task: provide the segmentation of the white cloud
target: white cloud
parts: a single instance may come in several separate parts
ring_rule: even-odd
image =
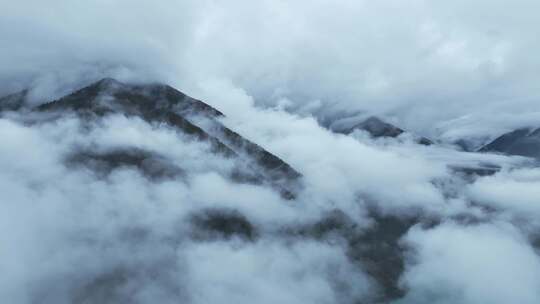
[[[537,283],[540,278],[540,261],[532,248],[516,229],[506,224],[484,224],[477,226],[462,227],[451,223],[447,223],[433,229],[425,230],[418,228],[412,229],[404,240],[414,248],[402,283],[410,289],[408,296],[396,303],[508,303],[512,302],[527,303],[537,303],[540,299]]]
[[[187,257],[188,270],[193,279],[189,286],[193,288],[193,303],[218,303],[225,299],[239,303],[251,303],[255,300],[260,303],[353,303],[354,299],[368,299],[372,291],[369,280],[347,258],[339,247],[307,241],[289,244],[265,241],[252,245],[214,243],[210,244],[196,245],[188,250]]]
[[[524,227],[528,222],[538,228],[538,216],[540,213],[540,170],[536,168],[525,168],[520,170],[504,171],[494,176],[486,177],[478,180],[473,184],[468,187],[467,192],[472,200],[495,208],[502,212],[502,216],[507,216],[521,221]]]

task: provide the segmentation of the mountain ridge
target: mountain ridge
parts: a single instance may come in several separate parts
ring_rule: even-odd
[[[347,135],[352,133],[356,130],[366,131],[373,138],[396,138],[405,133],[410,133],[403,129],[396,126],[387,122],[376,116],[369,116],[366,118],[348,125],[336,125],[329,128],[334,132]],[[422,136],[415,136],[414,140],[418,143],[422,145],[431,145],[434,143],[429,139]]]
[[[493,140],[479,149],[478,152],[496,152],[511,155],[515,155],[529,157],[537,159],[540,159],[540,128],[529,127],[527,128],[521,128],[503,134]]]
[[[223,113],[207,104],[191,97],[167,85],[157,83],[151,84],[126,84],[111,78],[104,78],[60,98],[39,105],[29,110],[39,113],[47,113],[57,118],[64,117],[68,111],[84,119],[97,119],[112,114],[119,114],[138,117],[149,123],[164,123],[180,131],[195,140],[208,142],[212,148],[212,152],[217,153],[229,158],[243,159],[251,171],[236,176],[236,181],[262,183],[269,183],[286,198],[293,198],[295,190],[300,187],[301,174],[280,158],[255,143],[250,141],[221,123],[218,119],[225,117]],[[97,156],[88,151],[86,156],[93,155],[89,159],[101,159],[99,161],[116,160],[121,156]],[[144,158],[133,158],[133,154],[141,154],[123,151],[126,158],[139,160],[139,168]],[[203,128],[201,121],[206,122]],[[21,108],[17,107],[15,111]]]

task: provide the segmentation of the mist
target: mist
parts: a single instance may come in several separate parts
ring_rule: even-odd
[[[540,97],[537,89],[540,24],[536,15],[540,4],[534,0],[433,2],[427,1],[267,1],[125,1],[0,1],[0,97],[28,89],[23,110],[0,111],[0,274],[0,298],[11,303],[224,303],[539,303],[540,175],[537,160],[520,156],[462,151],[453,144],[459,140],[469,140],[479,146],[508,131],[540,125]],[[287,198],[271,184],[239,181],[234,175],[250,166],[241,160],[218,153],[209,142],[194,139],[165,122],[152,122],[131,113],[115,112],[89,118],[71,111],[53,114],[32,110],[107,77],[130,85],[167,84],[225,114],[214,119],[279,158],[300,173],[300,183],[291,185],[295,193]],[[394,138],[375,138],[363,129],[340,135],[330,129],[337,123],[357,120],[375,115],[410,132]],[[119,154],[142,162],[139,166],[122,159],[116,167],[107,167],[99,157]],[[435,144],[421,145],[410,134],[429,137]],[[104,102],[115,97],[110,92],[97,98]]]

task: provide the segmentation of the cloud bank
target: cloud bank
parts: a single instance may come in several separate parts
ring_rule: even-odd
[[[539,47],[535,1],[454,1],[450,3],[419,1],[258,1],[233,1],[226,4],[208,0],[184,2],[168,1],[38,1],[0,2],[0,67],[0,94],[31,88],[29,103],[38,105],[108,75],[127,82],[166,82],[212,105],[227,115],[221,122],[286,161],[303,175],[304,187],[293,200],[286,200],[269,187],[236,182],[229,177],[241,163],[213,153],[207,143],[192,141],[170,127],[119,114],[88,121],[68,114],[57,119],[28,113],[3,113],[0,117],[0,273],[0,298],[15,303],[220,303],[224,301],[240,303],[387,303],[537,303],[540,271],[538,222],[539,174],[532,161],[518,157],[460,152],[449,146],[421,146],[406,138],[373,140],[360,131],[350,136],[333,134],[324,127],[337,119],[351,118],[366,113],[379,115],[419,134],[450,141],[461,138],[488,138],[515,127],[540,123],[540,105],[536,91]],[[100,154],[127,150],[151,156],[143,170],[129,164],[108,170],[97,160],[81,166],[73,156],[82,151]],[[488,177],[472,173],[466,168],[496,168],[500,171]],[[164,167],[175,169],[157,179],[151,175]]]
[[[497,175],[478,179],[467,187],[465,178],[448,170],[457,158],[470,164],[492,161],[510,170],[522,164],[521,159],[452,151],[446,148],[421,146],[413,142],[403,144],[396,139],[381,143],[366,137],[352,137],[334,134],[318,125],[315,119],[292,115],[284,111],[256,109],[250,96],[238,91],[234,99],[245,105],[223,122],[285,159],[303,173],[305,187],[294,200],[288,201],[268,187],[236,183],[228,177],[238,163],[213,153],[207,144],[189,139],[169,127],[119,115],[111,115],[89,121],[68,115],[54,120],[11,114],[1,119],[0,189],[3,194],[0,217],[1,244],[0,267],[5,275],[0,282],[0,295],[17,303],[31,303],[38,299],[45,303],[174,303],[180,300],[189,303],[218,303],[225,299],[240,302],[331,303],[388,302],[388,281],[375,270],[370,258],[396,259],[386,271],[396,271],[395,282],[406,296],[397,302],[453,302],[459,294],[464,303],[514,299],[533,304],[538,298],[534,283],[540,274],[539,261],[534,249],[535,225],[515,224],[511,213],[499,209],[486,187],[500,188],[501,198],[518,216],[521,208],[506,200],[514,190],[503,188],[510,184],[535,181],[534,171],[503,171]],[[155,180],[133,166],[119,166],[103,176],[93,164],[74,167],[65,162],[72,154],[85,149],[103,152],[131,148],[158,155],[168,164],[182,169],[183,174]],[[498,295],[484,287],[485,276],[497,279]],[[516,290],[507,277],[520,277],[526,284]],[[476,273],[489,272],[484,276],[473,276],[468,273],[469,265],[477,265]],[[523,199],[523,205],[532,204],[536,193],[531,187],[529,200]],[[379,241],[392,249],[378,247]],[[498,253],[487,260],[485,254]]]

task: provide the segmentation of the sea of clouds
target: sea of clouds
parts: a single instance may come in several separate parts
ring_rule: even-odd
[[[0,119],[0,298],[10,303],[361,303],[379,300],[384,290],[362,263],[352,258],[347,236],[340,234],[322,238],[289,231],[314,224],[329,214],[341,211],[359,234],[379,225],[371,212],[403,219],[420,219],[399,240],[404,266],[398,282],[406,295],[394,303],[540,303],[540,259],[539,255],[540,171],[525,158],[462,152],[445,145],[425,147],[406,139],[375,140],[360,131],[350,136],[333,134],[324,127],[336,120],[374,113],[422,135],[446,141],[462,138],[485,140],[513,128],[540,123],[540,103],[538,99],[538,1],[465,1],[441,2],[419,1],[230,1],[84,1],[0,1],[0,96],[30,87],[30,105],[54,99],[107,75],[128,82],[166,82],[226,113],[223,123],[286,161],[303,175],[303,186],[294,200],[286,200],[268,187],[236,183],[227,177],[240,164],[210,152],[208,144],[192,141],[166,125],[150,124],[138,118],[115,115],[88,122],[71,115],[55,120],[43,120],[26,113],[5,113]],[[134,148],[157,153],[187,173],[171,179],[152,180],[131,166],[118,168],[103,178],[90,168],[66,166],[66,158],[79,149],[112,150],[120,148]],[[215,235],[196,226],[193,219],[210,211],[236,214],[247,221],[254,232],[253,237]],[[471,178],[451,168],[481,166],[487,163],[502,167],[492,176]]]

